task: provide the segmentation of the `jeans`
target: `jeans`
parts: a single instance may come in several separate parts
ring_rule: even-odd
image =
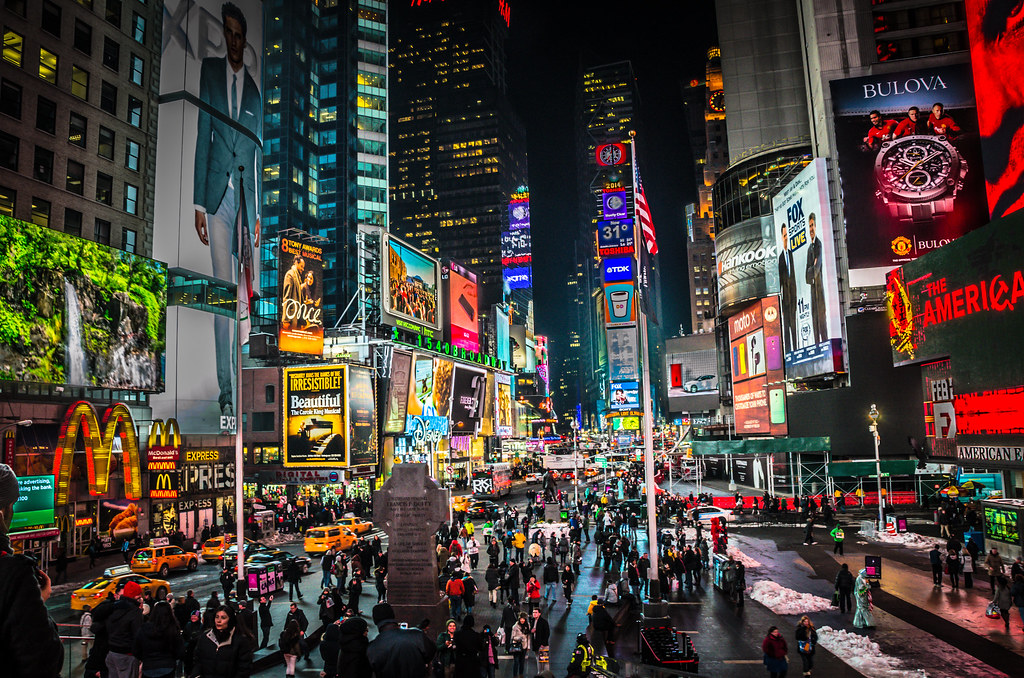
[[[545,584],[545,593],[544,595],[545,599],[549,599],[554,600],[557,596],[557,590],[555,582],[550,582]]]
[[[321,583],[320,588],[328,588],[332,586],[332,579],[331,570],[327,569],[323,570]]]
[[[298,659],[298,655],[290,654],[285,654],[283,655],[285,662],[286,672],[285,676],[295,676],[295,671],[296,663]]]
[[[840,588],[838,591],[839,608],[841,613],[845,613],[852,610],[852,589],[844,588]]]
[[[300,600],[303,598],[300,588],[300,582],[296,581],[289,581],[289,601],[293,600],[293,595],[297,594]]]
[[[1022,623],[1024,623],[1024,606],[1019,606],[1021,607],[1017,607],[1018,612],[1022,620]]]
[[[462,601],[460,597],[454,597],[449,599],[450,609],[451,618],[455,619],[459,619],[461,613],[461,609]]]
[[[238,213],[236,189],[229,186],[215,214],[207,214],[207,224],[213,277],[231,283],[237,282],[237,260],[232,251],[235,237],[235,221]],[[214,338],[217,382],[220,390],[219,401],[223,415],[225,406],[231,409],[231,414],[238,416],[233,407],[233,395],[232,386],[235,375],[234,354],[234,331],[235,321],[222,315],[214,315]],[[237,184],[239,177],[233,177],[232,182]]]
[[[525,666],[525,652],[518,652],[513,654],[512,675],[514,677],[523,675]]]
[[[807,673],[813,669],[813,661],[814,655],[812,654],[798,653],[801,659],[803,668],[803,672]]]
[[[488,663],[484,663],[481,670],[482,672],[482,678],[495,678],[496,665]]]

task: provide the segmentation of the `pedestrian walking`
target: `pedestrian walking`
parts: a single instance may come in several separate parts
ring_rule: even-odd
[[[292,559],[287,565],[285,569],[285,579],[289,585],[289,600],[293,601],[296,594],[298,599],[302,601],[303,597],[300,586],[302,574],[296,559]]]
[[[964,580],[964,588],[969,589],[973,588],[973,584],[974,562],[969,550],[964,546],[961,556],[961,568]]]
[[[155,603],[146,621],[136,635],[133,644],[133,655],[142,665],[144,678],[174,678],[178,660],[184,657],[184,643],[171,607],[165,600]]]
[[[959,591],[959,583],[961,564],[960,554],[958,549],[952,549],[947,552],[945,567],[950,579],[953,591]]]
[[[816,543],[813,539],[813,534],[814,520],[813,516],[808,516],[804,529],[804,539],[803,543],[806,545],[812,545]]]
[[[573,593],[576,583],[576,578],[570,566],[566,565],[561,575],[561,580],[563,592],[567,606],[567,611],[571,610],[573,599]]]
[[[788,645],[776,626],[771,626],[762,644],[763,661],[769,673],[770,678],[785,678],[788,668]]]
[[[844,544],[845,534],[843,529],[841,523],[837,523],[835,527],[831,531],[831,535],[834,540],[834,544],[833,553],[835,554],[844,555]]]
[[[838,605],[841,613],[846,613],[852,610],[852,596],[855,584],[855,580],[846,563],[843,563],[835,579],[835,590],[838,601]]]
[[[933,579],[933,588],[941,588],[942,584],[943,568],[941,554],[937,545],[933,545],[933,547],[929,552],[929,558],[931,566]],[[986,564],[989,562],[986,559]]]
[[[457,620],[461,618],[461,610],[465,588],[461,577],[452,577],[445,586],[445,592],[448,597],[451,618]]]
[[[870,584],[867,580],[866,575],[866,569],[861,569],[855,582],[854,588],[854,592],[856,603],[856,611],[853,622],[853,626],[857,628],[873,628],[875,624],[872,612],[872,602],[870,590]]]
[[[286,624],[284,629],[279,637],[279,647],[281,651],[285,662],[286,678],[294,678],[296,669],[296,664],[298,659],[302,654],[302,632],[297,621],[293,619]]]
[[[236,626],[236,619],[233,611],[229,606],[221,605],[214,613],[212,627],[200,635],[195,649],[192,675],[204,678],[249,678],[251,674],[253,649],[255,643],[244,627]]]
[[[482,632],[482,637],[481,642],[483,650],[480,660],[482,668],[483,678],[495,678],[500,654],[499,648],[499,640],[492,632],[490,625],[484,625]]]
[[[134,678],[139,670],[139,663],[133,653],[134,640],[144,621],[142,609],[143,592],[139,584],[130,580],[125,586],[106,622],[107,640],[109,649],[106,659],[107,672],[110,678]]]
[[[517,622],[513,625],[511,633],[510,652],[513,658],[512,678],[524,678],[525,668],[525,658],[526,654],[531,648],[530,642],[532,637],[530,624],[526,612],[520,612]]]
[[[454,678],[457,646],[456,645],[456,632],[458,627],[455,619],[449,619],[446,624],[445,630],[440,633],[436,641],[437,652],[435,660],[440,667],[444,678]]]
[[[1012,603],[1017,609],[1023,624],[1024,622],[1024,574],[1017,574],[1014,578],[1011,588]]]
[[[1013,603],[1009,582],[1005,576],[999,576],[996,580],[996,587],[993,595],[992,602],[998,607],[1000,616],[1003,619],[1006,631],[1009,632],[1010,628],[1009,615],[1009,610]]]
[[[803,676],[810,676],[813,668],[813,660],[818,638],[814,625],[806,614],[801,618],[796,628],[795,637],[797,644],[797,650],[802,662]]]
[[[1002,559],[999,554],[997,549],[992,548],[986,557],[984,564],[989,573],[990,583],[990,587],[994,592],[996,579],[999,576],[1005,575],[1005,566]]]

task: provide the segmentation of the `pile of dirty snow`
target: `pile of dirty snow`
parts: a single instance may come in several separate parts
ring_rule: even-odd
[[[727,554],[733,557],[734,560],[741,562],[748,571],[754,568],[762,567],[762,563],[748,556],[734,547],[729,547],[727,550]]]
[[[868,678],[927,678],[927,673],[921,669],[905,669],[901,660],[881,652],[879,645],[867,637],[825,626],[818,629],[818,642],[821,647],[827,650]]]
[[[275,532],[265,536],[260,540],[262,544],[271,545],[276,545],[294,543],[302,540],[303,538],[301,534],[297,533],[291,533]]]
[[[869,537],[862,533],[858,536],[867,538],[880,543],[898,545],[921,550],[931,550],[934,544],[944,551],[947,541],[945,540],[910,532],[891,534],[884,532],[876,532],[873,536]]]
[[[773,581],[756,581],[748,591],[750,598],[764,605],[776,614],[785,615],[797,615],[806,613],[828,611],[831,607],[830,601],[824,598],[786,588]]]

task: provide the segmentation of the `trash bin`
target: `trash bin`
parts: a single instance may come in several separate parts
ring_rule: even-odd
[[[720,590],[724,590],[724,575],[728,561],[728,557],[723,554],[713,554],[711,563],[712,569],[712,576],[713,586]]]

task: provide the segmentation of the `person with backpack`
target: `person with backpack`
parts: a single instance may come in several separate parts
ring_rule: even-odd
[[[844,544],[845,534],[843,529],[841,523],[837,523],[830,533],[834,540],[833,554],[844,555]]]
[[[816,632],[815,627],[807,615],[803,615],[798,623],[795,633],[795,637],[797,644],[797,650],[802,662],[803,670],[803,676],[810,676],[813,668],[813,660],[818,640],[818,636]]]
[[[286,674],[286,678],[293,678],[295,674],[297,659],[303,654],[302,641],[302,633],[297,620],[293,619],[286,624],[279,638],[279,647],[284,657]]]
[[[452,619],[457,620],[461,618],[461,610],[465,588],[462,578],[458,576],[453,576],[447,583],[445,587],[445,592],[449,600],[450,614]]]

